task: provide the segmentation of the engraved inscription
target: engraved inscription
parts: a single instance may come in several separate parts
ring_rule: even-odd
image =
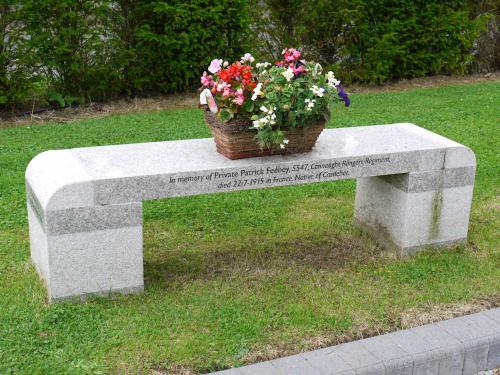
[[[169,184],[176,185],[180,188],[187,185],[196,184],[209,185],[214,187],[216,191],[235,190],[271,186],[317,182],[349,178],[353,176],[352,171],[365,167],[372,167],[382,164],[391,164],[391,160],[390,155],[378,158],[370,157],[323,162],[306,162],[295,164],[273,165],[242,168],[229,171],[218,171],[202,172],[194,175],[175,177],[170,177]]]

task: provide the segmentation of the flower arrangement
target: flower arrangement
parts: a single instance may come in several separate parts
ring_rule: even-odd
[[[202,90],[201,100],[212,100],[212,110],[222,122],[226,123],[233,119],[249,119],[249,128],[257,131],[255,136],[261,148],[279,147],[284,150],[288,144],[285,131],[301,127],[306,127],[329,118],[329,104],[334,101],[343,101],[347,107],[351,103],[349,98],[332,71],[324,73],[320,64],[303,60],[300,52],[293,48],[285,48],[282,53],[284,59],[273,64],[265,62],[256,64],[254,58],[248,53],[243,56],[240,61],[230,64],[220,59],[213,59],[207,71],[201,76]]]

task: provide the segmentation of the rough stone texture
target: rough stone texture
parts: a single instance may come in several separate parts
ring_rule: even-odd
[[[461,374],[462,372],[464,359],[464,348],[461,342],[436,325],[427,325],[411,329],[411,331],[424,340],[429,344],[429,349],[433,350],[439,360],[439,374],[444,375]]]
[[[385,367],[382,361],[382,359],[377,357],[371,353],[362,345],[357,344],[354,342],[341,345],[332,348],[330,354],[338,355],[342,359],[350,366],[356,369],[356,374],[371,375],[385,374]]]
[[[302,375],[306,375],[321,374],[312,364],[299,354],[299,355],[292,356],[282,359],[278,359],[271,361],[274,367],[281,373],[286,374]]]
[[[322,374],[341,375],[355,375],[356,373],[352,367],[336,353],[332,353],[332,348],[326,348],[299,354],[303,357],[303,358]]]
[[[142,201],[151,199],[328,181],[352,178],[358,178],[355,220],[358,225],[373,233],[382,243],[397,248],[404,256],[428,245],[447,245],[466,240],[475,169],[474,153],[463,146],[412,124],[396,124],[324,130],[313,151],[309,153],[235,160],[230,160],[217,153],[212,139],[201,139],[85,148],[43,152],[31,161],[26,172],[26,185],[29,215],[32,258],[46,284],[52,300],[91,293],[128,292],[142,289]]]
[[[321,349],[237,369],[243,374],[273,375],[278,374],[298,374],[305,373],[313,375],[319,374],[340,375],[376,374],[381,375],[397,374],[428,375],[455,375],[459,374],[470,375],[483,371],[497,368],[497,364],[500,360],[500,354],[495,348],[500,342],[500,326],[491,317],[500,317],[500,307],[493,310],[482,312],[468,316],[361,340],[328,348]],[[314,370],[303,372],[308,369],[301,359],[306,360]],[[240,374],[227,370],[219,373],[223,375]]]
[[[138,203],[121,205],[72,209],[64,210],[62,216],[64,220],[51,220],[51,215],[62,211],[48,211],[45,217],[45,229],[29,203],[28,210],[32,258],[49,291],[49,301],[55,301],[77,296],[83,297],[88,294],[108,295],[113,292],[125,294],[143,291],[142,213],[142,204]],[[83,216],[81,210],[86,211]]]
[[[388,247],[395,248],[403,255],[408,255],[428,245],[440,246],[458,243],[466,240],[467,236],[473,190],[473,186],[469,185],[419,192],[407,192],[387,182],[387,178],[382,177],[358,178],[356,194],[355,215],[355,223],[372,234],[383,244]]]
[[[412,375],[413,371],[413,360],[411,356],[401,348],[391,341],[387,334],[366,339],[360,341],[360,344],[377,358],[381,359],[384,366],[386,375]]]
[[[474,184],[475,172],[475,167],[461,167],[458,168],[421,172],[414,172],[410,173],[384,176],[379,178],[405,192],[415,193],[438,190],[456,187],[469,186]]]
[[[499,339],[500,325],[495,320],[491,319],[485,314],[474,314],[472,315],[463,317],[438,323],[438,326],[446,331],[457,339],[463,344],[465,351],[465,355],[463,369],[463,374],[474,374],[483,370],[488,369],[488,361],[491,365],[500,359],[493,354],[492,357],[488,358],[491,346],[494,354]]]

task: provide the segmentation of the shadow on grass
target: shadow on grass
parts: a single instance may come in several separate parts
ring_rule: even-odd
[[[223,238],[195,241],[195,243],[180,245],[174,250],[170,250],[157,242],[145,245],[146,258],[144,262],[146,283],[166,282],[167,285],[197,280],[211,280],[217,278],[228,279],[235,278],[256,278],[276,275],[285,270],[295,269],[299,271],[309,270],[316,271],[328,271],[337,270],[352,264],[374,261],[387,251],[370,241],[366,236],[359,231],[352,231],[355,233],[343,234],[310,233],[282,240],[265,236],[244,236],[239,239]]]

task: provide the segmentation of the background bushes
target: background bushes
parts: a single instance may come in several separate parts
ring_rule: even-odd
[[[209,63],[213,55],[231,59],[239,57],[244,50],[248,27],[247,0],[241,0],[191,0],[187,2],[176,0],[162,1],[140,0],[0,0],[0,26],[7,25],[0,30],[0,96],[0,109],[32,105],[33,101],[39,99],[37,105],[65,106],[94,100],[98,101],[125,95],[131,96],[181,91],[196,86],[199,82],[199,74]],[[42,87],[44,94],[38,97],[29,87]]]
[[[177,0],[0,0],[0,110],[50,105],[65,106],[90,101],[106,100],[114,97],[176,92],[197,87],[200,74],[214,57],[233,59],[248,51],[273,62],[284,46],[300,47],[307,56],[335,69],[343,80],[378,83],[391,79],[408,78],[440,73],[463,73],[472,68],[482,72],[499,68],[498,16],[499,10],[498,0],[219,0],[215,2],[207,0],[181,1]]]
[[[371,83],[378,83],[391,79],[410,78],[439,73],[465,73],[472,59],[471,50],[481,31],[485,29],[488,21],[492,19],[496,9],[492,6],[482,6],[483,12],[474,11],[479,2],[470,2],[462,0],[444,0],[438,1],[416,0],[306,0],[299,2],[291,0],[265,0],[261,3],[266,7],[268,16],[264,19],[273,26],[285,21],[275,21],[286,15],[281,11],[284,7],[288,8],[290,13],[294,14],[292,26],[275,30],[272,26],[261,28],[261,40],[272,41],[278,46],[281,40],[289,42],[290,38],[313,58],[340,71],[344,81],[359,81]],[[261,45],[261,49],[268,53],[273,47],[268,42]],[[266,30],[271,30],[272,35],[266,35]]]
[[[176,0],[166,1],[126,1],[118,1],[120,27],[118,33],[123,48],[118,65],[123,69],[123,81],[127,93],[135,95],[156,92],[166,92],[181,91],[199,82],[200,73],[207,67],[214,56],[232,59],[241,56],[247,35],[248,18],[245,1],[224,0],[212,1],[207,0],[185,1]]]

